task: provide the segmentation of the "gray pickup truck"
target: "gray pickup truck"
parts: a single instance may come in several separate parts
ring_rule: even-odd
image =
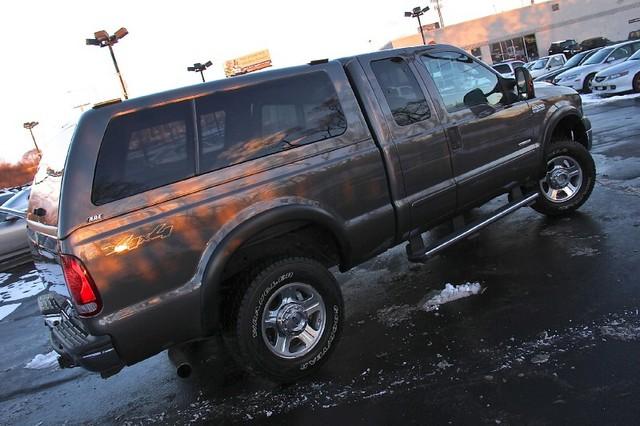
[[[530,206],[547,215],[566,215],[585,203],[594,186],[595,166],[590,154],[591,124],[583,115],[580,96],[571,89],[545,84],[534,86],[526,69],[516,69],[516,79],[505,79],[488,66],[454,46],[434,45],[371,53],[211,82],[120,102],[98,105],[83,114],[75,128],[67,133],[70,147],[44,160],[33,185],[28,214],[28,232],[36,264],[46,282],[65,283],[68,294],[49,293],[38,300],[62,367],[80,366],[106,377],[166,349],[184,376],[189,370],[183,356],[192,342],[219,335],[241,366],[275,380],[292,381],[318,368],[335,348],[345,318],[341,291],[329,267],[345,271],[405,241],[409,260],[422,263],[447,247],[521,207]],[[507,193],[506,204],[487,217],[464,224],[465,212]],[[430,246],[422,234],[447,221],[453,222],[452,233]]]

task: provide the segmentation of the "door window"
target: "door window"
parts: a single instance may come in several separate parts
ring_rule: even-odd
[[[446,52],[428,53],[421,56],[421,60],[432,78],[439,92],[448,111],[453,112],[469,107],[485,104],[493,106],[503,103],[504,95],[497,75],[469,57],[459,52]]]
[[[629,57],[631,52],[630,53],[630,49],[626,46],[617,49],[611,54],[607,60],[607,62],[611,62]]]
[[[401,126],[413,124],[430,118],[431,114],[427,101],[413,73],[406,62],[400,58],[391,58],[372,62],[371,67],[381,88],[396,123]]]

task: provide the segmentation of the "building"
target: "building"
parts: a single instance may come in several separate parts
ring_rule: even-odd
[[[465,49],[475,56],[489,63],[494,63],[510,59],[517,59],[531,60],[547,54],[551,42],[559,40],[574,39],[580,42],[588,38],[602,36],[614,41],[626,40],[630,32],[640,29],[640,0],[552,0],[549,1],[437,29],[425,30],[426,43],[439,43],[455,45]],[[390,41],[384,48],[394,48],[418,45],[422,43],[421,35],[417,33]]]

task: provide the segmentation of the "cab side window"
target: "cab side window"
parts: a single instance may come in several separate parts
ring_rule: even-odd
[[[483,104],[494,106],[505,103],[506,99],[497,76],[479,63],[468,56],[459,52],[445,51],[425,54],[419,57],[434,81],[435,85],[443,100],[447,111],[454,112],[470,107]]]
[[[382,90],[395,122],[400,126],[404,126],[416,123],[430,118],[431,114],[430,109],[423,93],[413,73],[406,62],[401,58],[392,58],[383,60],[373,61],[371,65],[373,72]]]

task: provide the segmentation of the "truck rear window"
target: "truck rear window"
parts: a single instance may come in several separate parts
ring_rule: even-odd
[[[282,151],[341,135],[347,130],[346,120],[333,85],[327,74],[323,72],[315,72],[291,77],[281,78],[229,91],[219,92],[197,99],[196,104],[200,146],[200,172],[212,171]]]
[[[184,179],[195,175],[193,116],[190,102],[182,102],[140,111],[115,118],[109,123],[99,151],[93,186],[92,200],[94,204],[99,205],[139,193]]]

